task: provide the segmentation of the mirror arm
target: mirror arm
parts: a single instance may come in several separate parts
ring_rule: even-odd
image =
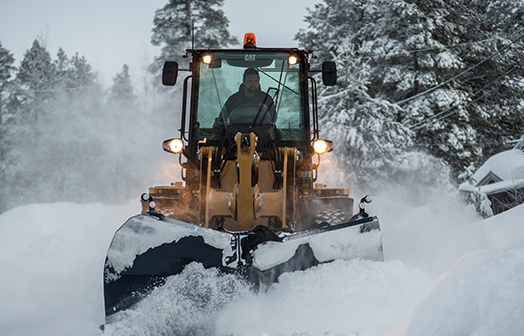
[[[331,69],[327,70],[323,70],[319,69],[320,70],[310,70],[307,72],[314,73],[329,72],[330,72],[334,71]]]

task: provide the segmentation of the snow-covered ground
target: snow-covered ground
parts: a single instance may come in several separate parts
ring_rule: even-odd
[[[192,329],[203,335],[385,335],[389,336],[412,335],[524,335],[524,205],[483,221],[467,207],[446,196],[420,206],[406,204],[401,196],[384,194],[377,197],[367,210],[380,217],[386,262],[375,262],[363,260],[337,261],[300,272],[285,274],[265,293],[253,294],[237,279],[192,265],[142,302],[136,310],[126,312],[105,330],[107,335],[189,335]],[[40,335],[45,336],[100,335],[98,327],[104,321],[102,272],[106,253],[114,232],[129,217],[139,212],[139,203],[133,202],[126,206],[59,204],[38,204],[20,207],[0,215],[0,336]]]

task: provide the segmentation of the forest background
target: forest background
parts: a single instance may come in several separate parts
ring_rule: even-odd
[[[524,134],[523,93],[524,30],[521,26],[524,10],[522,1],[485,1],[325,0],[312,7],[305,19],[309,27],[296,32],[298,46],[315,51],[317,66],[324,60],[335,60],[338,68],[338,84],[331,88],[319,86],[319,109],[322,137],[332,139],[336,146],[329,160],[337,173],[335,178],[369,193],[387,186],[418,184],[429,190],[440,184],[453,189],[464,171],[472,171],[492,155],[513,146],[513,142]],[[139,78],[131,78],[128,65],[116,70],[112,86],[105,90],[86,58],[78,54],[68,55],[60,48],[53,57],[47,49],[45,35],[37,38],[26,52],[17,68],[12,53],[0,44],[0,213],[20,205],[46,202],[63,202],[123,204],[136,197],[150,185],[175,180],[179,172],[176,159],[162,152],[160,144],[163,140],[178,135],[180,109],[180,89],[161,87],[159,75],[163,60],[179,60],[191,43],[191,22],[194,22],[195,47],[238,47],[239,41],[228,32],[228,20],[222,10],[223,0],[171,0],[153,14],[151,43],[162,50],[151,64],[144,65]]]

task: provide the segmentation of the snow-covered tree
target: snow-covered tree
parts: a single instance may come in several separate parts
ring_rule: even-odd
[[[84,57],[77,54],[69,57],[61,47],[53,60],[44,45],[37,40],[26,53],[21,66],[16,73],[16,78],[11,81],[7,74],[13,70],[11,57],[0,48],[0,55],[4,56],[1,70],[3,87],[8,83],[8,88],[2,96],[2,115],[6,117],[0,127],[2,138],[0,144],[2,152],[0,184],[0,212],[24,204],[39,202],[105,202],[110,204],[128,202],[130,198],[135,197],[147,186],[145,180],[152,177],[151,156],[157,155],[158,151],[152,150],[164,137],[168,138],[170,129],[176,129],[166,117],[165,122],[144,124],[145,119],[154,115],[156,119],[161,113],[155,109],[147,113],[135,102],[129,70],[126,66],[114,78],[115,84],[106,97],[91,66]],[[164,109],[163,113],[173,113],[171,109]]]
[[[24,57],[18,70],[15,83],[17,87],[11,91],[7,107],[11,116],[9,124],[4,125],[8,147],[5,158],[7,182],[3,188],[11,197],[2,197],[4,208],[32,202],[53,201],[78,201],[82,199],[96,199],[96,171],[87,172],[92,166],[88,162],[103,157],[98,133],[93,136],[92,132],[100,128],[99,123],[103,123],[102,92],[96,81],[96,74],[92,72],[91,67],[84,58],[77,55],[70,58],[60,48],[56,61],[52,60],[47,50],[39,41],[35,41]],[[86,183],[86,178],[93,183]]]
[[[24,87],[36,93],[40,93],[44,96],[44,92],[52,90],[56,84],[56,70],[52,61],[49,53],[45,47],[37,40],[35,40],[31,48],[26,52],[18,70],[17,79]]]
[[[392,103],[399,102],[426,90],[446,79],[457,69],[462,66],[458,58],[445,50],[437,49],[451,43],[452,38],[449,32],[457,30],[457,24],[446,22],[442,18],[447,12],[442,9],[443,1],[417,2],[401,0],[381,0],[361,1],[329,0],[322,4],[317,5],[306,19],[310,25],[308,29],[300,32],[297,37],[302,44],[310,48],[323,50],[322,58],[326,59],[325,50],[331,50],[343,40],[347,40],[354,46],[355,50],[369,69],[367,88],[369,96],[385,99]],[[446,87],[424,96],[409,104],[403,104],[396,111],[395,120],[407,126],[434,114],[434,108],[445,109],[463,96],[451,87]]]
[[[32,47],[26,51],[18,69],[16,77],[16,82],[19,88],[13,99],[19,101],[18,110],[12,112],[15,123],[19,125],[35,125],[47,110],[46,105],[55,94],[57,89],[58,81],[55,65],[52,61],[50,55],[45,46],[41,44],[38,40],[34,40]]]
[[[7,49],[3,47],[0,40],[0,90],[5,88],[7,86],[10,79],[15,68],[13,65],[14,62],[14,58],[11,52]]]
[[[409,180],[435,184],[447,181],[446,171],[439,162],[421,153],[411,150],[413,144],[411,131],[404,125],[396,121],[400,108],[396,105],[378,97],[371,97],[368,92],[370,73],[370,66],[362,60],[361,56],[357,55],[352,44],[341,41],[333,58],[337,64],[338,80],[334,87],[321,87],[319,93],[319,118],[323,135],[337,142],[335,152],[342,166],[348,170],[352,181],[361,190],[377,190],[386,183],[395,184],[404,184]]]
[[[418,143],[423,145],[435,155],[445,158],[457,175],[470,162],[479,164],[488,157],[507,148],[507,140],[517,139],[524,130],[523,118],[519,110],[522,92],[522,74],[516,71],[523,60],[520,43],[512,44],[519,36],[515,31],[515,24],[522,16],[522,8],[507,1],[462,1],[451,3],[445,21],[451,23],[460,23],[459,29],[453,30],[454,39],[449,42],[455,45],[447,50],[461,61],[462,66],[447,78],[456,78],[451,82],[457,93],[457,99],[451,105],[434,108],[421,119],[422,125],[416,128]],[[415,106],[421,99],[414,99],[409,105]],[[511,16],[500,15],[504,12]],[[424,123],[424,119],[430,122]]]
[[[357,177],[355,181],[366,183],[372,182],[380,170],[382,175],[388,173],[388,169],[383,169],[385,165],[389,166],[393,165],[401,150],[411,143],[409,131],[399,123],[394,120],[398,107],[389,103],[385,100],[372,98],[368,95],[369,67],[355,53],[352,46],[341,43],[335,57],[338,73],[337,84],[332,87],[321,87],[319,94],[319,121],[324,134],[337,141],[337,153],[343,156],[353,175]]]
[[[152,72],[157,73],[166,60],[172,60],[181,61],[186,49],[191,48],[194,39],[194,48],[210,48],[225,47],[239,42],[236,37],[232,37],[228,29],[229,22],[221,8],[225,0],[169,0],[167,4],[163,8],[156,10],[153,22],[154,26],[151,41],[153,45],[162,47],[160,56],[156,58],[151,67]]]
[[[129,65],[124,64],[121,72],[117,73],[113,79],[113,85],[110,92],[110,101],[115,103],[130,104],[135,103],[136,97],[133,92],[133,86],[129,72]]]
[[[59,48],[55,61],[53,62],[55,66],[57,82],[55,96],[62,98],[74,99],[78,99],[78,103],[77,106],[84,104],[91,99],[99,101],[102,95],[101,88],[97,79],[97,74],[93,71],[91,66],[83,55],[81,56],[77,53],[70,58],[66,55],[63,49]],[[92,96],[86,100],[88,101],[83,101],[83,97]]]
[[[69,75],[68,77],[70,61],[68,57],[65,52],[62,48],[59,48],[58,52],[57,53],[57,58],[54,62],[56,71],[56,75],[59,82],[68,87]]]
[[[471,204],[480,215],[484,218],[490,217],[494,215],[491,202],[485,193],[479,189],[475,188],[471,194],[469,200]]]
[[[43,134],[35,128],[44,115],[53,93],[54,86],[56,82],[54,67],[48,52],[36,39],[31,48],[26,52],[13,82],[13,87],[6,100],[5,110],[9,117],[2,123],[2,140],[3,156],[2,164],[5,183],[1,188],[6,197],[0,196],[2,201],[0,207],[4,209],[25,200],[24,192],[33,182],[38,180],[38,167],[32,160],[37,152],[38,140]],[[25,195],[31,195],[27,191]]]
[[[0,130],[4,122],[3,115],[6,111],[5,110],[5,106],[7,98],[7,91],[12,84],[10,80],[13,72],[16,69],[13,65],[14,61],[14,57],[10,51],[2,47],[1,41],[0,44]],[[2,158],[1,145],[2,144],[1,137],[1,130],[0,133],[0,162]]]
[[[6,152],[9,150],[9,142],[6,138],[6,129],[8,122],[8,110],[7,108],[10,90],[12,85],[11,78],[12,74],[15,69],[13,65],[14,61],[14,58],[11,52],[7,49],[2,47],[1,41],[0,44],[0,183],[3,187],[0,190],[0,199],[6,199],[8,196],[6,188],[7,180],[6,176],[7,160]],[[5,208],[5,202],[0,201],[0,214]]]
[[[462,173],[458,175],[458,179],[460,183],[465,183],[470,181],[476,170],[476,168],[474,164],[472,163],[470,163],[470,165],[466,167],[464,171]]]
[[[90,64],[86,60],[85,56],[80,56],[77,52],[70,60],[70,72],[69,70],[70,85],[73,85],[74,87],[89,88],[97,85],[97,75],[93,70]]]
[[[99,164],[98,170],[103,176],[103,169],[100,169],[101,161],[104,157],[103,144],[98,131],[102,126],[106,117],[104,106],[104,96],[96,74],[84,56],[81,56],[77,53],[70,57],[66,56],[62,49],[59,49],[55,63],[58,78],[62,79],[58,85],[53,99],[49,105],[47,116],[38,126],[46,135],[46,146],[40,150],[47,153],[40,157],[41,164],[47,168],[57,165],[60,169],[56,173],[51,169],[46,171],[48,175],[49,184],[47,188],[55,191],[55,197],[62,201],[86,201],[96,199],[100,182],[93,165]],[[49,147],[60,148],[60,151],[47,151]],[[87,177],[92,183],[85,183]]]
[[[478,94],[471,97],[474,102],[467,109],[471,117],[471,123],[478,134],[478,143],[485,157],[489,157],[499,152],[510,148],[509,141],[518,139],[524,132],[524,119],[522,113],[522,97],[524,93],[522,66],[524,59],[524,35],[518,23],[522,21],[524,14],[524,1],[495,1],[477,0],[470,4],[471,11],[477,14],[468,30],[468,34],[464,38],[465,42],[484,40],[482,44],[474,43],[468,44],[462,51],[464,60],[468,67],[477,66],[473,72],[465,77],[462,83],[464,89]]]
[[[515,24],[523,16],[521,2],[513,3],[506,1],[489,2],[484,0],[447,2],[442,0],[423,1],[409,0],[326,0],[310,11],[306,17],[309,27],[299,32],[296,37],[305,48],[317,50],[321,61],[329,58],[341,41],[347,40],[355,47],[355,52],[369,68],[368,82],[366,86],[371,97],[385,99],[400,106],[395,120],[414,130],[416,145],[424,148],[430,153],[445,160],[457,175],[470,162],[478,163],[491,144],[500,143],[501,137],[519,137],[523,130],[522,116],[519,110],[523,87],[519,71],[507,72],[521,61],[521,47],[502,50],[518,37]],[[493,90],[489,96],[473,95],[484,88],[491,90],[500,84],[494,95]],[[499,51],[497,56],[486,60]],[[489,85],[495,78],[500,80]]]

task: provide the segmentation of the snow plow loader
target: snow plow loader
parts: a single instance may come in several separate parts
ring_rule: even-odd
[[[165,62],[162,80],[164,85],[175,85],[179,72],[190,72],[184,80],[180,138],[166,140],[162,145],[165,151],[179,155],[182,181],[163,186],[154,186],[141,196],[142,213],[131,218],[118,229],[108,250],[104,272],[104,297],[107,322],[116,312],[130,308],[166,282],[166,278],[182,273],[186,265],[194,262],[245,278],[256,289],[264,288],[277,281],[282,273],[303,270],[322,263],[340,259],[361,258],[382,261],[383,257],[380,227],[377,218],[366,213],[365,204],[371,201],[368,196],[362,197],[357,207],[358,211],[353,213],[354,201],[346,188],[329,188],[316,182],[321,157],[333,149],[333,142],[319,138],[316,80],[310,75],[320,72],[324,85],[336,85],[336,67],[334,62],[324,62],[319,70],[310,69],[311,52],[294,48],[258,48],[254,42],[254,35],[246,34],[244,49],[192,49],[187,51],[190,61],[189,69],[179,69],[178,62]]]

